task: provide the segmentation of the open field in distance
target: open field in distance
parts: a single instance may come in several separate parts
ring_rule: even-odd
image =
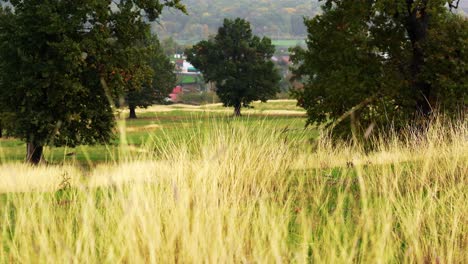
[[[295,100],[275,100],[268,103],[255,102],[252,109],[243,109],[243,117],[236,119],[231,119],[233,109],[224,107],[220,104],[197,106],[177,104],[171,105],[159,105],[137,110],[138,119],[134,120],[125,119],[128,115],[127,111],[122,111],[116,130],[116,137],[112,146],[81,146],[75,149],[65,148],[45,148],[45,156],[47,161],[55,164],[66,162],[88,164],[107,162],[113,162],[119,159],[119,145],[123,143],[128,144],[130,149],[138,150],[140,146],[156,141],[161,142],[169,142],[187,139],[196,131],[210,129],[210,124],[217,123],[223,123],[238,124],[268,127],[274,129],[280,129],[289,128],[290,133],[296,133],[304,128],[305,120],[305,111],[297,106]],[[20,162],[24,160],[26,144],[18,140],[9,138],[0,140],[0,163]],[[317,134],[314,128],[308,128],[311,138]]]

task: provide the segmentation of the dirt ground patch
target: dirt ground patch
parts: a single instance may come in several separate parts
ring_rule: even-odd
[[[220,112],[218,113],[229,112],[234,111],[230,108],[219,109],[223,106],[220,102],[215,104],[199,105],[178,104],[166,105],[154,105],[149,107],[145,109],[138,109],[137,111],[140,113],[162,112],[181,111],[185,111],[183,110],[191,111]],[[294,110],[263,110],[263,111],[255,109],[247,109],[243,110],[245,113],[252,112],[258,112],[267,113],[267,114],[271,111],[275,111],[275,114],[289,114],[289,112],[294,112],[294,114],[303,114],[305,113],[300,111]],[[276,103],[284,103],[297,102],[294,100],[270,100],[269,102],[273,104]],[[256,101],[252,103],[260,103],[260,101]]]
[[[148,125],[139,127],[127,127],[126,130],[128,132],[132,132],[149,131],[154,131],[154,130],[162,128],[162,126],[160,125],[154,124],[150,124],[152,125]]]

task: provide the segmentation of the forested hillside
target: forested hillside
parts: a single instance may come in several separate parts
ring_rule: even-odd
[[[158,33],[161,39],[167,37],[171,36],[177,40],[184,42],[194,42],[206,38],[210,35],[216,33],[217,28],[221,26],[224,18],[232,18],[241,17],[251,22],[254,34],[267,36],[273,39],[305,39],[306,31],[303,21],[304,16],[310,17],[316,15],[320,10],[318,0],[263,0],[259,1],[243,0],[188,0],[183,2],[187,7],[188,15],[173,11],[165,11],[162,16],[159,24],[153,24],[153,30]]]

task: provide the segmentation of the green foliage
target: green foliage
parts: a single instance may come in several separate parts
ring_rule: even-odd
[[[304,20],[308,29],[307,51],[295,47],[293,60],[298,66],[294,73],[305,83],[305,88],[294,92],[299,104],[307,110],[309,118],[308,123],[324,124],[334,129],[336,135],[349,136],[352,130],[363,133],[375,126],[379,128],[402,127],[406,125],[421,113],[425,115],[432,113],[438,108],[448,115],[456,115],[466,107],[467,81],[466,53],[468,37],[466,19],[449,13],[443,5],[444,1],[433,1],[430,6],[422,6],[419,2],[406,9],[408,1],[387,1],[383,0],[365,1],[327,1],[323,9],[323,15]]]
[[[169,56],[173,56],[175,54],[181,54],[184,52],[185,48],[183,45],[181,45],[175,41],[172,37],[170,37],[163,39],[161,42],[161,46],[164,51],[165,55],[169,57]]]
[[[141,48],[147,52],[148,60],[147,64],[151,69],[151,73],[152,79],[148,82],[139,87],[134,87],[126,93],[125,100],[126,104],[132,109],[139,107],[145,108],[151,105],[162,102],[169,94],[176,83],[176,76],[174,72],[174,66],[164,52],[156,36],[148,37],[148,44]]]
[[[114,125],[112,102],[128,89],[147,82],[151,67],[141,63],[146,54],[133,46],[133,39],[142,39],[142,35],[148,33],[148,25],[143,21],[156,19],[165,5],[184,10],[179,0],[161,2],[157,0],[142,1],[138,0],[119,1],[117,4],[112,1],[83,0],[85,1],[32,0],[30,1],[10,1],[12,8],[2,8],[0,15],[0,108],[8,133],[33,145],[33,149],[40,148],[45,145],[70,146],[108,142],[112,137],[112,129]]]
[[[239,18],[235,20],[225,19],[223,27],[219,28],[218,34],[214,38],[198,43],[192,48],[186,51],[187,59],[197,68],[202,72],[206,81],[216,82],[217,94],[225,106],[233,106],[236,110],[236,114],[239,115],[241,105],[248,106],[252,101],[257,100],[265,101],[274,97],[279,90],[279,83],[280,77],[270,59],[274,52],[274,47],[268,37],[260,38],[252,34],[249,22]]]
[[[437,103],[436,107],[442,112],[447,113],[461,113],[467,109],[468,101],[468,19],[454,15],[450,15],[440,18],[439,24],[429,30],[428,35],[428,41],[423,45],[427,54],[427,61],[422,73],[422,77],[430,83],[433,89]]]
[[[56,145],[103,142],[107,142],[111,137],[110,129],[113,125],[113,114],[104,91],[101,87],[98,72],[92,70],[83,53],[89,50],[88,45],[96,35],[98,28],[92,29],[88,33],[80,32],[84,27],[83,23],[92,5],[91,1],[87,1],[84,5],[69,1],[27,1],[13,3],[15,10],[5,10],[0,23],[0,55],[3,66],[0,75],[0,104],[6,119],[5,125],[12,136],[40,145],[51,143]]]

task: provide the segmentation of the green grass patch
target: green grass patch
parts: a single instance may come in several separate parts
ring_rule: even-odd
[[[304,46],[305,44],[305,40],[299,40],[281,39],[275,39],[277,40],[272,40],[272,44],[276,46],[283,47],[293,47],[298,45],[300,46]]]
[[[288,111],[302,111],[296,105],[295,101],[272,101],[267,103],[253,102],[253,109],[244,108],[244,116],[237,118],[232,118],[231,108],[226,108],[219,105],[208,105],[193,109],[180,105],[169,106],[163,111],[138,111],[138,119],[118,120],[115,130],[115,137],[111,144],[107,145],[85,146],[79,146],[75,148],[61,147],[46,147],[44,151],[44,157],[51,164],[70,163],[87,164],[114,162],[119,161],[122,157],[121,153],[122,144],[130,144],[130,150],[138,154],[141,147],[150,144],[176,144],[190,139],[195,136],[201,137],[200,132],[207,133],[220,127],[246,126],[255,129],[285,130],[284,134],[291,138],[298,138],[303,135],[305,120],[302,116],[288,115]],[[25,158],[26,146],[24,142],[14,139],[1,139],[0,144],[0,163],[22,162]],[[264,111],[282,111],[272,115],[263,115]],[[312,137],[317,134],[310,127]]]

